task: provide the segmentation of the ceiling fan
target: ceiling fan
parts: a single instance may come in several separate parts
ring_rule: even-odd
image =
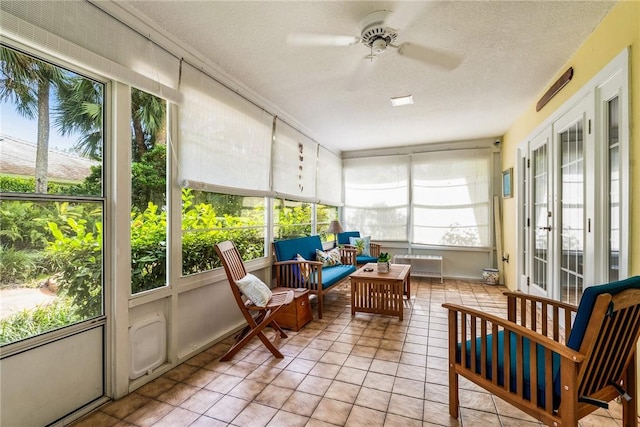
[[[407,27],[425,8],[426,2],[402,2],[395,11],[381,10],[373,12],[365,16],[361,24],[361,36],[337,35],[306,33],[290,33],[287,38],[287,43],[292,46],[349,46],[361,43],[371,50],[364,58],[371,62],[390,48],[396,49],[398,54],[444,70],[450,71],[456,68],[461,62],[460,58],[444,51],[408,42],[395,45],[399,30]]]

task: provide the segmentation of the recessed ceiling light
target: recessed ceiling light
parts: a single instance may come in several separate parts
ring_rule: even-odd
[[[390,98],[391,102],[394,107],[413,104],[413,97],[412,95],[408,95],[406,96]]]

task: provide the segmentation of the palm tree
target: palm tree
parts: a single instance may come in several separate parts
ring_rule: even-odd
[[[166,141],[166,128],[165,124],[166,110],[166,101],[146,92],[132,88],[131,95],[133,137],[132,155],[133,161],[141,161],[142,155],[154,147],[156,143],[164,144]]]
[[[79,76],[71,78],[64,84],[59,87],[60,104],[56,112],[56,125],[63,136],[78,132],[81,136],[74,147],[84,156],[100,160],[102,156],[102,124],[103,120],[102,109],[103,91],[101,85],[85,78]],[[140,161],[143,155],[151,150],[158,143],[165,143],[166,133],[165,127],[166,101],[133,87],[131,91],[132,129],[133,134],[132,145],[132,161]]]
[[[0,101],[10,100],[14,103],[19,114],[32,119],[37,118],[38,123],[37,138],[36,163],[35,168],[36,193],[47,193],[48,181],[47,177],[48,171],[48,159],[50,124],[49,112],[50,94],[52,87],[57,88],[66,78],[62,70],[57,67],[5,47],[0,46]]]
[[[58,87],[59,104],[55,112],[55,124],[61,135],[65,136],[75,133],[80,134],[80,138],[73,147],[78,150],[82,156],[98,160],[102,160],[103,136],[102,128],[103,122],[103,85],[81,76],[73,76]]]

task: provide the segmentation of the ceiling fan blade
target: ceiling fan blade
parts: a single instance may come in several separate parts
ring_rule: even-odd
[[[292,46],[349,46],[358,43],[361,38],[353,36],[337,35],[320,34],[310,33],[292,33],[287,36],[287,43]]]
[[[384,26],[399,30],[407,28],[422,14],[429,4],[429,2],[421,1],[401,1],[403,2],[398,2],[394,5],[393,10],[385,19]]]
[[[460,65],[461,60],[458,56],[442,51],[410,43],[404,43],[398,47],[398,53],[402,55],[448,71],[452,71]]]

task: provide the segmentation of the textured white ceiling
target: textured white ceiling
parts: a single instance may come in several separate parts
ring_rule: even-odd
[[[388,50],[375,60],[373,71],[353,90],[353,76],[363,65],[369,49],[361,44],[345,47],[292,47],[285,42],[291,32],[309,32],[360,36],[361,19],[371,11],[398,8],[398,2],[373,1],[122,1],[128,9],[189,47],[284,112],[321,144],[338,151],[345,151],[501,136],[550,83],[551,79],[592,31],[615,3],[610,1],[461,1],[431,2],[409,27],[399,33],[397,44],[409,41],[449,52],[462,58],[462,64],[452,72],[442,71]],[[413,94],[415,104],[393,108],[388,98]]]

